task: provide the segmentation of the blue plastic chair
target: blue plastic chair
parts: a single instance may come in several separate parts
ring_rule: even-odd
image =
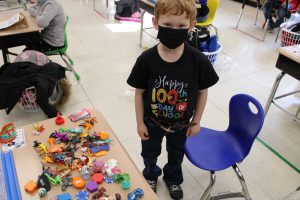
[[[252,199],[251,198],[244,179],[236,163],[242,162],[249,153],[255,139],[263,126],[264,118],[264,111],[260,103],[254,98],[245,94],[238,94],[231,97],[229,108],[229,116],[230,120],[228,129],[224,131],[219,131],[202,127],[200,131],[197,135],[188,138],[185,147],[185,154],[189,161],[196,166],[204,170],[210,171],[210,183],[200,200],[231,198],[234,197],[243,197],[248,200]],[[223,170],[229,167],[232,167],[238,177],[242,187],[242,192],[237,192],[223,193],[213,197],[211,197],[211,192],[213,189],[216,179],[215,171]],[[256,108],[256,113],[252,112]],[[253,105],[250,107],[251,102]]]

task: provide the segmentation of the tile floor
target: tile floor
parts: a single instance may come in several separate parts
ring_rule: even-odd
[[[101,111],[139,168],[143,168],[142,160],[139,154],[140,150],[140,141],[136,132],[133,96],[131,96],[130,87],[126,84],[126,80],[136,59],[144,49],[139,47],[139,23],[120,23],[113,19],[114,4],[110,2],[108,11],[108,19],[104,18],[98,13],[93,11],[93,1],[65,0],[63,4],[66,12],[70,17],[70,23],[68,27],[69,47],[69,53],[75,62],[75,66],[81,77],[80,85],[71,74],[67,74],[72,83],[72,95],[68,103],[60,112],[67,114],[83,107],[92,107]],[[234,29],[241,6],[239,3],[229,0],[222,0],[213,24],[218,27],[220,41],[223,46],[222,52],[219,56],[215,68],[220,77],[220,82],[209,90],[209,98],[201,125],[217,129],[225,129],[228,122],[228,103],[231,96],[237,93],[247,93],[257,98],[264,106],[273,83],[279,71],[274,67],[278,54],[276,50],[281,44],[274,42],[276,33],[268,33],[264,43]],[[248,185],[253,200],[300,200],[300,192],[293,192],[300,184],[300,177],[298,173],[277,157],[269,150],[256,140],[250,154],[240,166]],[[263,128],[259,136],[294,165],[300,169],[300,125],[274,106],[271,106]],[[199,199],[208,183],[209,179],[208,173],[195,167],[185,158],[183,165],[183,171],[185,179],[183,186],[185,200]],[[24,113],[17,106],[7,117],[4,112],[0,110],[0,125],[14,120],[18,126],[47,118],[43,113]],[[254,27],[255,9],[247,5],[239,28],[243,31],[261,38],[263,31],[261,27],[263,19],[261,11],[259,16],[258,25]],[[232,170],[226,170],[217,173],[217,182],[214,193],[241,189]],[[283,79],[278,92],[289,91],[300,88],[299,82],[287,76]],[[299,95],[294,95],[280,102],[286,107],[295,111],[300,105]],[[160,179],[157,195],[159,200],[165,200],[170,199],[166,188]],[[145,35],[143,44],[146,48],[154,45],[156,41]],[[105,15],[105,10],[101,7],[105,0],[96,0],[96,8]],[[162,153],[159,159],[161,166],[166,160],[166,153]],[[151,16],[146,14],[146,22],[150,22]],[[61,63],[61,59],[53,57],[54,61]]]

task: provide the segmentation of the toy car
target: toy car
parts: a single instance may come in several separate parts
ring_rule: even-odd
[[[143,198],[144,194],[144,191],[141,189],[140,188],[136,188],[134,191],[128,194],[128,200],[138,200],[142,198]]]

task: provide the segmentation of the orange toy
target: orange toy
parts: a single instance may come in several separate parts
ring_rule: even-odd
[[[30,193],[34,193],[37,189],[37,185],[35,181],[31,180],[32,181],[27,182],[24,187],[26,192]]]
[[[85,182],[83,178],[76,176],[78,177],[74,177],[73,180],[73,186],[77,188],[78,189],[83,189],[85,186]]]
[[[108,139],[109,135],[107,132],[99,132],[99,137],[100,135],[101,140],[104,140]]]

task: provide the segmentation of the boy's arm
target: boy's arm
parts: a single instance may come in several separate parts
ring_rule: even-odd
[[[148,135],[148,131],[146,126],[144,122],[144,109],[143,100],[142,96],[145,90],[143,89],[136,89],[135,94],[135,107],[136,115],[137,129],[138,133],[142,140],[147,140],[150,138],[146,135]]]
[[[195,111],[193,117],[191,121],[191,123],[197,123],[197,124],[188,128],[186,135],[188,136],[192,136],[196,134],[200,131],[200,123],[204,110],[207,100],[208,93],[208,89],[203,89],[205,90],[199,90],[198,93],[196,106]]]
[[[46,4],[44,8],[42,13],[38,16],[36,17],[37,23],[40,27],[44,28],[47,27],[52,20],[55,16],[57,12],[55,6],[52,4]]]
[[[40,9],[40,7],[36,5],[32,6],[28,8],[28,12],[29,12],[31,16],[36,17],[40,15],[41,14]]]

